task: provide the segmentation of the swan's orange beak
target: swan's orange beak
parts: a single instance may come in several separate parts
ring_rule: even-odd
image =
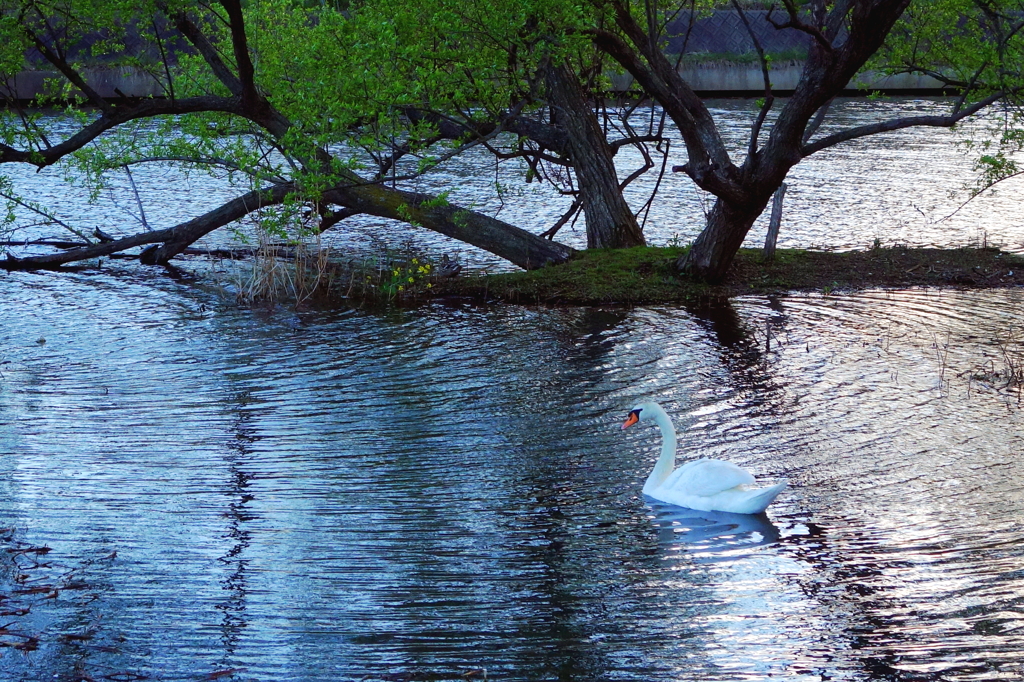
[[[621,428],[625,429],[639,422],[639,410],[637,410],[629,413],[627,420],[623,424]]]

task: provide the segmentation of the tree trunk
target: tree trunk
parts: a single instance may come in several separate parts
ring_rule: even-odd
[[[775,192],[772,203],[772,208],[769,226],[764,247],[764,259],[770,263],[774,260],[776,245],[781,225],[783,203],[784,197],[787,187],[786,183],[782,183],[778,190]]]
[[[566,261],[574,251],[570,248],[480,213],[438,201],[436,197],[373,185],[335,187],[323,193],[323,198],[366,214],[410,222],[484,249],[525,269],[534,269]],[[30,270],[56,268],[68,263],[109,255],[140,246],[149,246],[140,255],[141,262],[148,264],[165,264],[205,235],[260,208],[279,204],[296,188],[288,182],[261,190],[254,190],[198,217],[174,227],[51,254],[21,258],[8,257],[0,262],[0,270]]]
[[[478,212],[437,200],[435,196],[389,188],[378,185],[339,186],[323,193],[324,199],[365,214],[398,220],[423,227],[488,251],[524,269],[530,270],[567,261],[573,252],[571,248]]]
[[[812,3],[808,14],[787,3],[788,25],[812,37],[800,81],[771,125],[767,141],[762,145],[762,127],[773,104],[767,61],[759,47],[766,97],[751,129],[744,163],[736,166],[708,108],[660,49],[660,40],[641,25],[631,3],[615,0],[607,3],[620,33],[598,26],[590,32],[596,47],[617,61],[664,110],[677,127],[686,145],[687,163],[672,169],[685,172],[698,186],[718,197],[705,229],[677,265],[685,274],[712,282],[721,281],[751,226],[792,167],[811,154],[843,141],[911,125],[953,125],[961,114],[944,117],[917,117],[852,128],[811,143],[807,141],[821,120],[807,127],[815,113],[824,116],[823,107],[842,90],[883,43],[911,0],[874,0],[867,2]],[[735,6],[742,23],[747,23],[739,4]]]
[[[579,183],[580,198],[585,215],[588,248],[622,248],[645,245],[644,237],[633,213],[622,195],[610,147],[574,72],[564,66],[553,66],[548,69],[547,80],[551,105],[555,113],[557,124],[566,132],[568,139],[567,150]]]
[[[551,241],[489,216],[454,205],[440,202],[432,195],[409,192],[376,185],[340,186],[325,191],[322,196],[326,201],[339,204],[359,213],[408,222],[445,235],[483,249],[528,270],[565,262],[574,251],[565,245]],[[212,223],[205,227],[197,226],[159,247],[152,247],[142,254],[143,263],[166,263],[169,259],[182,252],[195,241],[217,227]]]
[[[708,218],[705,228],[687,252],[677,260],[677,268],[685,274],[709,283],[718,283],[723,280],[737,252],[754,222],[763,211],[771,195],[767,194],[762,200],[739,206],[735,206],[720,199],[717,200]]]

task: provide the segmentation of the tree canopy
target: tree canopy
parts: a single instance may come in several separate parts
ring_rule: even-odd
[[[798,86],[788,98],[777,98],[770,77],[770,59],[751,27],[749,2],[727,5],[746,25],[764,77],[764,95],[743,150],[729,149],[712,114],[678,69],[691,23],[714,5],[646,0],[459,0],[364,0],[341,7],[284,0],[223,0],[217,3],[1,0],[0,71],[9,79],[31,61],[59,73],[49,97],[23,106],[12,91],[0,121],[0,163],[64,166],[96,190],[113,173],[127,173],[138,164],[161,163],[230,176],[238,188],[236,198],[178,225],[101,239],[77,229],[73,248],[1,261],[8,270],[49,267],[141,247],[145,263],[166,263],[202,236],[257,211],[273,229],[321,232],[358,213],[402,221],[481,247],[527,269],[565,261],[573,250],[551,239],[561,225],[583,210],[590,246],[626,246],[643,243],[641,227],[621,191],[631,179],[658,166],[652,159],[676,135],[686,153],[674,167],[716,198],[706,226],[678,267],[711,282],[722,278],[753,223],[794,165],[825,148],[873,134],[913,126],[950,127],[996,102],[1003,102],[1008,123],[1002,146],[983,155],[987,183],[1017,172],[1012,155],[1024,137],[1016,133],[1015,105],[1021,86],[1021,32],[1024,16],[1019,2],[967,0],[848,0],[836,3],[788,0],[766,16],[775,28],[806,34],[809,46]],[[450,200],[447,195],[416,192],[410,183],[473,147],[524,164],[524,181],[548,180],[573,197],[572,209],[542,237]],[[832,100],[863,71],[927,73],[955,90],[946,114],[897,118],[817,136]],[[159,87],[159,97],[111,97],[90,86],[85,69],[98,61],[127,65],[146,72]],[[613,117],[605,108],[609,76],[618,71],[632,76],[631,101],[653,101],[666,118],[639,132],[630,125],[631,104]],[[625,144],[637,147],[646,161],[622,180],[613,159]],[[37,107],[60,102],[73,126],[56,129]],[[46,213],[32,198],[17,195],[2,176],[0,186],[10,205]],[[683,40],[680,54],[668,55],[667,45]]]

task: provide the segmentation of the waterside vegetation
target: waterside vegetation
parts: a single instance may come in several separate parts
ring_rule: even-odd
[[[581,305],[691,303],[746,294],[766,294],[793,291],[815,291],[829,296],[866,288],[901,288],[923,286],[977,288],[1024,286],[1024,256],[989,248],[930,249],[897,246],[860,251],[832,252],[786,249],[777,250],[774,260],[768,263],[759,249],[740,249],[729,276],[720,284],[711,285],[680,276],[673,265],[685,252],[687,247],[644,247],[579,251],[568,263],[538,270],[447,279],[435,283],[430,295],[535,304],[570,304]]]

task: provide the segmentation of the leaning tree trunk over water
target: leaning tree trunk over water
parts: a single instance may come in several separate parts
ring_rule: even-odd
[[[341,211],[327,211],[335,217],[365,214],[408,222],[477,246],[528,270],[566,261],[574,250],[471,209],[449,204],[441,197],[401,190],[361,176],[347,168],[344,161],[331,157],[326,149],[295,146],[302,148],[289,160],[314,182],[281,182],[254,190],[202,215],[175,226],[44,255],[19,258],[9,256],[0,262],[0,270],[26,270],[58,267],[67,263],[100,257],[139,247],[146,247],[139,259],[148,264],[164,264],[210,232],[259,210],[300,197],[318,208],[329,209],[329,203],[343,207]],[[203,59],[229,95],[207,95],[177,99],[170,88],[166,99],[131,99],[114,104],[89,87],[59,49],[43,49],[44,55],[84,94],[100,115],[62,142],[51,146],[47,139],[21,150],[0,143],[0,162],[28,163],[42,169],[83,148],[101,135],[131,122],[157,117],[212,112],[234,115],[261,129],[259,135],[277,143],[282,150],[292,146],[291,138],[296,138],[294,123],[273,105],[256,82],[241,0],[221,0],[234,56],[234,66],[224,60],[224,52],[216,47],[204,32],[204,20],[176,7],[160,6],[173,25]],[[204,152],[176,161],[203,163]],[[314,193],[302,185],[317,187]]]
[[[567,151],[579,183],[580,200],[585,214],[588,248],[622,248],[644,245],[645,239],[632,211],[624,199],[615,168],[612,151],[574,72],[564,66],[553,66],[548,69],[547,80],[551,104],[558,125],[567,135]]]
[[[402,191],[375,185],[350,186],[344,185],[324,191],[323,198],[361,213],[398,220],[412,220],[423,227],[489,251],[525,269],[534,269],[567,261],[574,251],[569,247],[543,238],[492,217],[451,204],[441,204],[431,195]],[[200,216],[171,228],[146,232],[126,238],[64,250],[56,253],[20,258],[9,256],[0,262],[0,269],[11,270],[53,269],[69,263],[106,256],[141,246],[148,246],[139,257],[144,264],[166,264],[204,236],[259,209],[280,204],[297,188],[289,182],[263,189],[252,191]]]

